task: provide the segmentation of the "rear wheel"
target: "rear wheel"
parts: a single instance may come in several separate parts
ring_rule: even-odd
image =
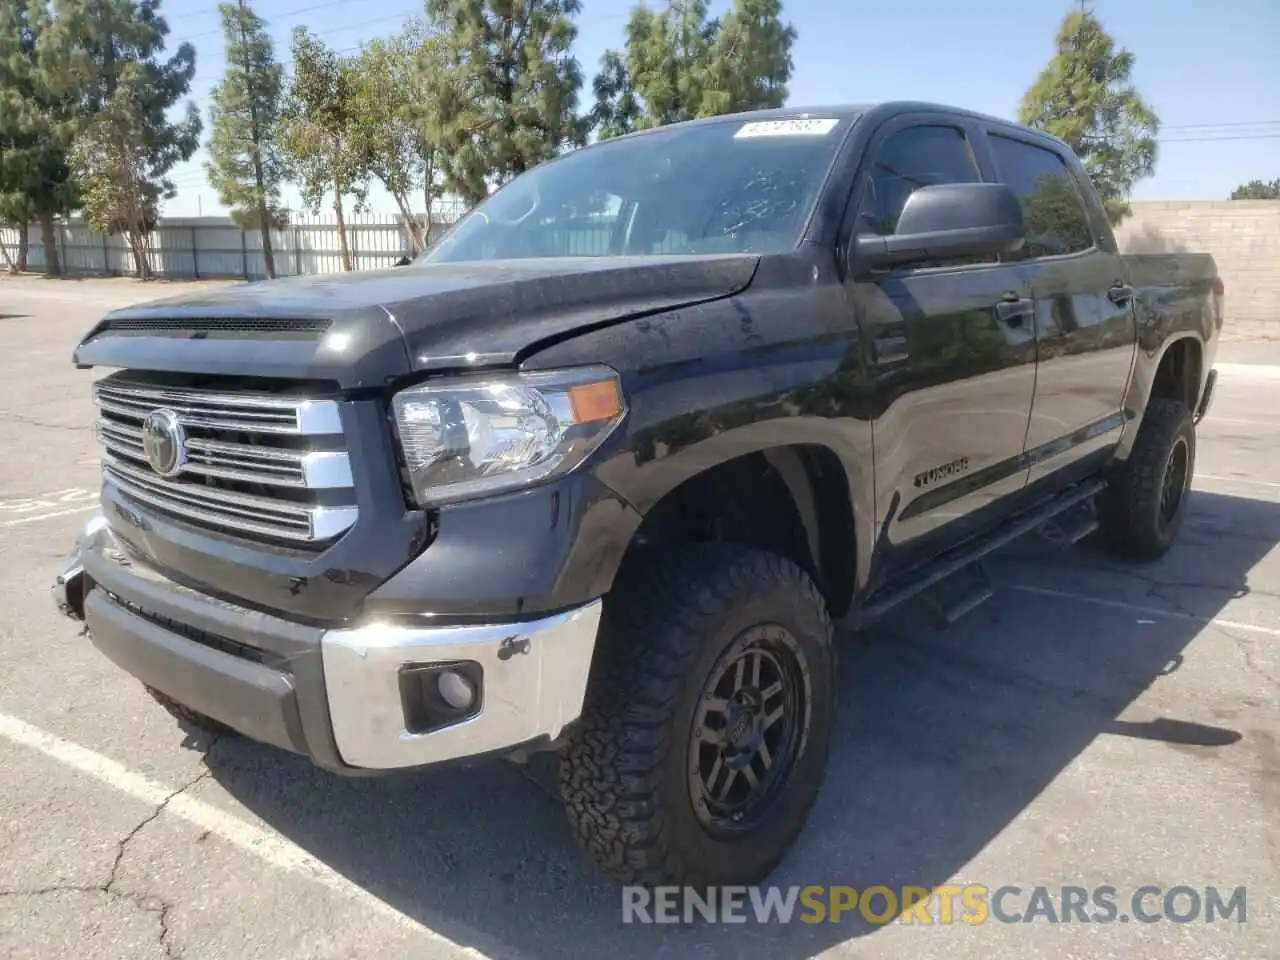
[[[674,559],[638,575],[607,603],[596,667],[583,718],[561,757],[561,788],[571,823],[584,846],[613,876],[627,883],[703,885],[755,883],[767,875],[786,853],[803,826],[824,774],[834,710],[832,630],[823,599],[808,576],[789,560],[758,550],[722,544],[687,548]]]
[[[1194,472],[1195,452],[1195,433],[1191,411],[1183,402],[1170,399],[1153,399],[1148,407],[1129,458],[1115,473],[1099,502],[1100,533],[1106,546],[1116,554],[1141,561],[1155,560],[1164,554],[1174,542],[1184,519]]]

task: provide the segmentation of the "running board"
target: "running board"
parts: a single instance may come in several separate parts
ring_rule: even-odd
[[[1080,509],[1066,511],[1046,522],[1038,529],[1039,535],[1051,543],[1064,547],[1068,547],[1078,543],[1096,531],[1100,525],[1095,512],[1088,508],[1089,504],[1082,504]]]
[[[982,582],[975,585],[955,603],[944,611],[943,615],[946,625],[952,625],[963,617],[994,596],[994,590],[984,577]]]
[[[876,593],[848,619],[855,625],[880,617],[891,609],[964,569],[982,558],[1029,533],[1044,527],[1049,521],[1097,496],[1106,486],[1105,480],[1095,479],[1078,484],[1036,508],[1016,516],[991,532],[942,554],[902,584],[892,586],[883,594]],[[980,588],[958,606],[958,614],[968,612],[991,595]],[[1080,539],[1092,532],[1093,526],[1081,524],[1070,529],[1066,536]],[[953,622],[952,611],[948,611],[947,622]]]

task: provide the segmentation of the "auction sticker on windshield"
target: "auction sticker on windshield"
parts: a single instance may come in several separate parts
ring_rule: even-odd
[[[735,139],[778,136],[823,136],[829,134],[839,122],[839,118],[805,118],[797,119],[748,122],[735,133]]]

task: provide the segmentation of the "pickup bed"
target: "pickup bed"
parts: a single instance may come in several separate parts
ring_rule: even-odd
[[[1004,542],[1036,531],[1064,544],[1086,538],[1140,562],[1165,553],[1184,519],[1194,468],[1195,425],[1210,403],[1224,292],[1208,255],[1123,257],[1080,162],[1061,141],[1004,121],[934,104],[766,111],[680,124],[590,146],[525,173],[490,197],[417,261],[393,270],[256,283],[113,312],[89,331],[74,353],[79,366],[114,368],[94,385],[103,468],[102,511],[87,526],[54,590],[63,610],[86,621],[92,642],[185,723],[238,731],[345,774],[369,774],[472,758],[558,750],[565,807],[583,845],[618,879],[643,883],[751,883],[768,874],[801,830],[822,779],[835,711],[833,625],[858,623],[946,585]],[[941,603],[949,621],[991,595],[982,580]]]

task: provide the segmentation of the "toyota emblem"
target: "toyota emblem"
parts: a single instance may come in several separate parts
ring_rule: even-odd
[[[171,409],[159,409],[148,414],[142,422],[142,440],[143,452],[152,469],[162,477],[172,477],[181,472],[187,460],[187,449],[186,434],[177,414]]]

